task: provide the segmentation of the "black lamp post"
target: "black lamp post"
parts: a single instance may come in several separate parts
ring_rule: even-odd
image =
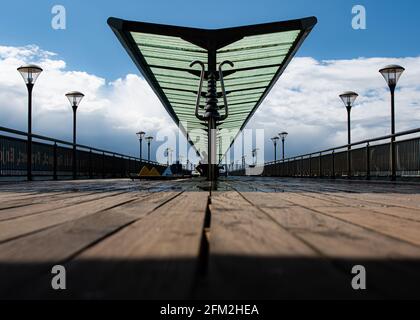
[[[382,75],[387,83],[390,89],[391,95],[391,134],[394,135],[395,133],[395,101],[394,97],[395,89],[397,85],[398,81],[402,74],[405,70],[404,68],[398,65],[390,65],[383,68],[379,71]],[[391,139],[391,177],[394,182],[396,178],[396,163],[395,140],[395,135]]]
[[[71,91],[73,92],[70,92],[65,95],[68,99],[72,107],[73,111],[73,166],[72,164],[73,170],[73,179],[77,179],[77,162],[76,158],[77,154],[76,147],[76,112],[79,104],[82,99],[83,99],[84,95],[80,92],[76,91]]]
[[[139,140],[139,145],[140,143],[139,150],[139,158],[141,162],[142,160],[142,141],[146,133],[142,131],[138,132],[136,134]]]
[[[187,143],[186,158],[186,169],[189,170],[189,135],[187,132]]]
[[[276,163],[277,159],[277,143],[279,139],[279,137],[274,137],[270,139],[273,141],[274,147],[274,160]]]
[[[169,148],[166,148],[165,151],[167,159],[167,166],[169,166]]]
[[[167,158],[167,166],[169,166],[170,162],[172,165],[172,151],[173,151],[172,149],[168,147],[168,148],[165,149],[165,151]]]
[[[252,154],[254,165],[255,166],[257,165],[258,157],[258,150],[260,149],[256,148],[252,150]]]
[[[339,96],[343,102],[347,110],[347,120],[348,136],[348,140],[347,161],[347,173],[348,177],[351,177],[351,145],[350,147],[351,141],[351,109],[353,105],[354,102],[358,96],[358,94],[354,92],[350,91],[346,92],[345,92]]]
[[[148,144],[148,160],[150,163],[150,148],[151,142],[153,139],[153,137],[149,136],[145,138]]]
[[[285,140],[288,135],[288,133],[286,132],[282,132],[280,133],[279,134],[280,139],[281,137],[282,143],[282,158],[284,161],[285,157],[285,149],[284,144],[285,146]]]
[[[30,181],[32,180],[32,90],[35,82],[38,77],[43,70],[39,66],[33,65],[25,65],[18,68],[17,69],[23,78],[27,87],[28,93],[28,126],[27,131],[28,129],[27,144],[27,180]]]

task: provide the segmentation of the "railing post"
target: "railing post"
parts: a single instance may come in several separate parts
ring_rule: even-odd
[[[319,155],[319,178],[322,178],[322,152],[320,152]]]
[[[89,154],[89,177],[91,180],[93,176],[92,167],[92,149],[90,149]]]
[[[391,150],[390,162],[391,172],[391,181],[396,181],[396,165],[397,167],[396,160],[396,145],[395,138],[394,136],[391,140],[391,146],[390,144]]]
[[[304,177],[304,158],[302,155],[301,160],[301,177]]]
[[[116,157],[115,159],[115,155],[113,152],[112,159],[112,177],[115,178],[116,176],[116,170],[115,161]]]
[[[299,176],[300,174],[300,167],[299,162],[297,157],[293,158],[296,160],[294,160],[295,164],[295,168],[296,176]]]
[[[56,180],[57,180],[57,144],[58,143],[54,142],[53,151],[53,179]]]
[[[332,179],[335,179],[336,175],[335,174],[335,150],[333,150],[332,153],[332,170],[331,175]]]
[[[310,153],[309,158],[309,177],[312,177],[312,166],[311,162],[312,156]]]
[[[349,145],[347,152],[347,177],[350,178],[351,178],[351,169],[352,171],[351,164],[351,148]]]
[[[370,145],[371,144],[367,143],[366,148],[366,179],[369,180],[370,180]]]
[[[105,154],[106,153],[102,152],[102,178],[105,179]]]
[[[124,177],[126,169],[126,163],[124,158],[123,157],[122,155],[121,158],[121,162],[120,166],[121,168],[120,170],[121,174],[121,178]]]

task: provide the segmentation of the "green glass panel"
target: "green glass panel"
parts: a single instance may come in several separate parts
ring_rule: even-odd
[[[271,81],[273,77],[269,77],[271,78],[249,79],[244,79],[240,82],[236,80],[232,81],[226,81],[225,84],[225,88],[229,88],[227,90],[229,91],[241,89],[245,89],[251,87],[268,86]]]
[[[244,38],[220,49],[218,52],[230,52],[247,49],[260,48],[265,48],[276,45],[281,44],[293,43],[296,39],[300,32],[300,30],[294,30],[290,31],[271,33],[261,35],[251,36],[244,37]]]
[[[217,63],[226,60],[232,61],[235,65],[233,69],[238,71],[225,77],[225,87],[228,92],[229,116],[220,127],[230,132],[219,132],[222,153],[225,154],[231,143],[225,143],[224,138],[228,139],[232,134],[236,136],[240,128],[264,93],[290,50],[300,31],[294,31],[282,32],[246,37],[217,51]],[[197,151],[207,151],[207,134],[201,121],[195,117],[196,92],[199,85],[199,77],[188,72],[190,63],[195,60],[199,60],[207,64],[207,51],[178,37],[132,32],[131,34],[134,40],[154,75],[179,120],[184,124],[188,132],[192,132],[199,137],[194,144]],[[203,92],[207,92],[207,81],[203,82]],[[200,104],[205,106],[206,99],[202,97]],[[219,97],[219,105],[222,106],[223,102]],[[192,69],[200,71],[198,65]],[[223,116],[224,111],[222,107],[220,112]],[[205,111],[201,108],[200,115]],[[218,82],[218,90],[220,93],[220,86]]]
[[[162,48],[175,48],[178,50],[183,51],[200,53],[206,56],[206,51],[203,49],[197,46],[178,37],[169,36],[152,34],[137,32],[130,32],[133,38],[137,45],[142,46]]]
[[[160,84],[170,84],[174,83],[175,84],[179,84],[188,85],[192,87],[196,90],[198,89],[199,82],[198,78],[197,80],[189,78],[183,77],[185,78],[170,77],[158,75],[155,75],[156,81],[157,79]]]
[[[227,94],[227,99],[231,98],[232,97],[245,96],[254,95],[258,95],[260,96],[265,92],[266,88],[267,87],[263,87],[263,88],[254,89],[250,88],[241,88],[244,90],[232,92]],[[239,90],[238,88],[237,90]]]
[[[159,75],[171,77],[178,77],[182,78],[186,77],[189,79],[196,79],[198,83],[199,79],[199,78],[193,75],[187,71],[179,70],[165,69],[153,67],[151,68],[152,72],[156,75]],[[198,70],[198,68],[194,67],[195,70]],[[189,70],[189,67],[188,69],[185,70]]]

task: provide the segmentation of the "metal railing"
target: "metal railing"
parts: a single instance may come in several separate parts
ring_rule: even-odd
[[[392,168],[391,151],[392,142],[373,144],[384,140],[420,133],[420,128],[397,133],[393,135],[389,135],[361,141],[350,144],[319,151],[272,162],[269,162],[264,165],[263,176],[294,177],[327,177],[334,178],[345,177],[382,178],[389,177],[394,180],[397,177],[420,177],[420,137],[411,138],[394,142],[395,144],[395,169]],[[232,175],[245,175],[247,170],[243,169],[229,173]],[[392,176],[392,171],[396,172],[396,177]]]
[[[79,178],[110,178],[125,177],[133,173],[138,173],[141,168],[145,165],[152,166],[162,173],[166,168],[166,166],[153,161],[141,160],[138,158],[121,154],[84,145],[76,144],[76,176]],[[33,177],[59,179],[73,177],[73,143],[36,134],[32,134],[32,173]],[[28,134],[25,132],[0,126],[0,177],[26,177],[27,173],[27,138]]]

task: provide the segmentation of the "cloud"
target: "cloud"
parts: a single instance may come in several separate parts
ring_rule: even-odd
[[[338,96],[341,92],[351,90],[360,94],[352,113],[352,129],[353,141],[386,134],[390,131],[390,114],[389,91],[378,70],[385,65],[396,63],[407,67],[401,79],[396,97],[396,122],[398,131],[419,127],[420,115],[420,86],[418,82],[420,75],[420,57],[393,58],[363,58],[348,60],[333,60],[321,61],[308,57],[295,58],[247,126],[255,129],[264,128],[266,137],[266,159],[272,159],[272,145],[269,138],[282,130],[289,131],[286,154],[295,155],[346,143],[346,111]],[[64,95],[67,91],[80,90],[86,95],[78,111],[78,142],[123,153],[137,154],[138,146],[134,133],[141,129],[153,135],[160,129],[176,129],[175,125],[145,80],[138,75],[130,74],[116,80],[108,81],[102,77],[79,70],[68,70],[65,62],[56,54],[32,45],[23,47],[0,46],[0,125],[19,129],[26,130],[26,89],[16,68],[25,63],[35,63],[41,65],[44,70],[34,87],[33,132],[63,139],[70,140],[72,122],[70,106]]]
[[[87,72],[67,69],[65,61],[59,59],[56,54],[43,50],[36,46],[14,47],[0,46],[0,100],[2,104],[0,111],[1,125],[26,131],[27,95],[23,80],[15,68],[26,63],[34,63],[40,65],[45,70],[38,79],[33,92],[33,132],[44,135],[71,140],[72,129],[72,118],[70,105],[65,96],[65,92],[77,90],[82,92],[86,95],[78,110],[78,141],[83,144],[88,144],[114,151],[137,155],[138,146],[135,134],[140,129],[154,135],[156,131],[165,128],[177,129],[175,125],[161,104],[144,79],[134,74],[129,74],[122,78],[109,82],[103,78]]]
[[[284,130],[289,132],[287,143],[288,156],[293,156],[329,147],[342,145],[347,142],[347,116],[345,108],[338,95],[345,91],[356,91],[359,95],[352,113],[352,135],[353,141],[389,134],[390,130],[390,93],[384,80],[378,71],[382,67],[389,64],[399,64],[405,67],[406,71],[400,80],[396,97],[396,127],[398,132],[419,127],[420,115],[420,86],[418,82],[420,75],[420,57],[396,58],[363,58],[348,60],[334,60],[320,61],[307,57],[298,57],[293,60],[287,70],[276,84],[266,100],[258,110],[247,127],[252,128],[266,128],[267,139],[272,135]],[[271,142],[267,141],[265,149],[269,151],[273,149]],[[272,152],[267,152],[266,157],[272,157]]]

